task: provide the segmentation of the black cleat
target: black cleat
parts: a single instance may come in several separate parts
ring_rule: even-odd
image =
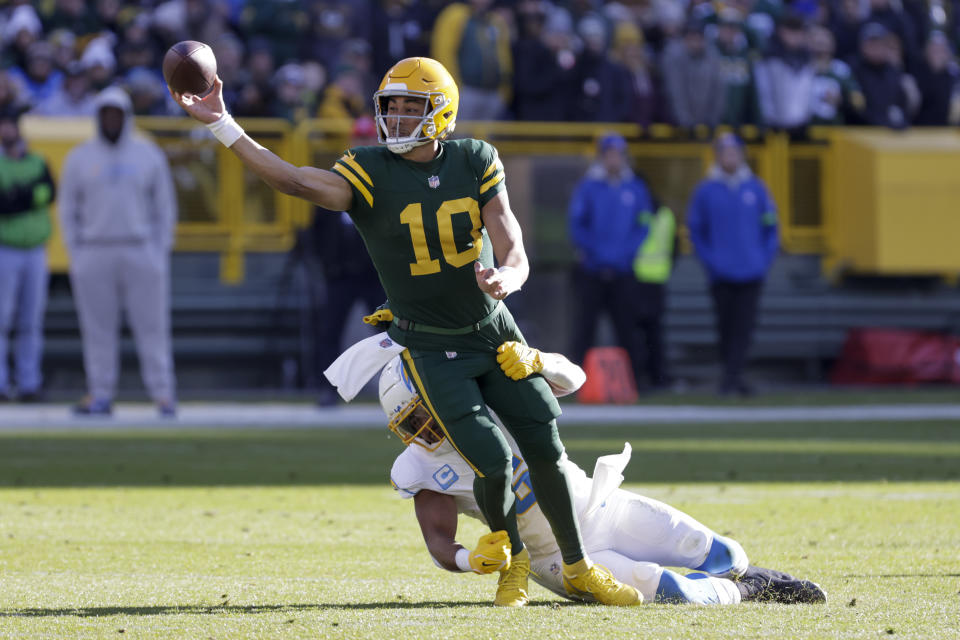
[[[75,416],[112,416],[112,403],[108,400],[99,399],[87,397],[73,407],[72,411]]]
[[[744,601],[773,602],[785,604],[817,604],[826,602],[826,594],[820,586],[808,580],[800,580],[786,573],[751,565],[737,583],[738,588]]]
[[[173,419],[177,417],[177,406],[175,402],[167,400],[157,403],[158,417],[165,419]]]

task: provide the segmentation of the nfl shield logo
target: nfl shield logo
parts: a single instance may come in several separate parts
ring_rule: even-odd
[[[439,177],[434,175],[435,176],[430,176],[428,179],[428,184],[430,187],[435,189],[439,187],[440,182]]]
[[[387,348],[392,346],[393,345],[392,341],[388,338],[385,338],[379,342],[379,346],[382,348]]]

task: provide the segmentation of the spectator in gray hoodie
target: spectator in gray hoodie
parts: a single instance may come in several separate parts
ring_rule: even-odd
[[[170,329],[169,283],[169,259],[177,213],[176,197],[166,157],[156,144],[133,133],[131,100],[123,90],[113,86],[98,94],[96,114],[97,131],[94,138],[73,149],[67,156],[62,174],[59,214],[64,238],[71,257],[70,276],[83,340],[84,360],[89,396],[74,409],[78,415],[110,415],[118,376],[118,344],[121,310],[125,310],[136,344],[142,378],[162,417],[175,415],[175,394]]]
[[[724,104],[724,82],[721,70],[722,61],[720,55],[705,39],[703,25],[695,20],[686,25],[682,38],[673,40],[665,49],[661,61],[663,78],[670,111],[677,126],[688,128],[701,124],[713,127],[719,123]]]

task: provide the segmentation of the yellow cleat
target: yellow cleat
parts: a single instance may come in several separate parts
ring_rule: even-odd
[[[528,575],[530,571],[530,559],[528,551],[525,547],[520,553],[512,556],[508,569],[501,570],[496,596],[494,602],[495,606],[514,607],[520,607],[525,605],[529,602],[528,589]]]
[[[586,600],[594,600],[604,605],[619,606],[631,606],[643,603],[643,596],[634,587],[622,583],[615,579],[608,569],[598,565],[594,565],[588,568],[584,559],[572,565],[564,565],[563,583],[566,592],[572,596]]]

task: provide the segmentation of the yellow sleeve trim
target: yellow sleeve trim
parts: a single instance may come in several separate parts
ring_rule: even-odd
[[[347,153],[339,160],[346,164],[372,188],[375,186],[369,175],[355,159],[355,155]]]
[[[333,170],[348,180],[360,193],[371,208],[373,205],[373,198],[371,193],[367,188],[360,180],[360,179],[344,166],[339,164],[335,164]]]
[[[481,185],[479,192],[481,195],[500,182],[505,178],[505,174],[502,170],[497,173],[490,179],[486,182]]]
[[[445,426],[437,414],[433,406],[431,401],[425,392],[421,379],[409,351],[405,349],[401,354],[408,367],[410,372],[414,378],[414,382],[429,412],[434,418],[440,427],[447,439],[464,461],[468,464],[478,477],[485,477],[460,450],[450,435]]]
[[[498,157],[495,157],[494,160],[485,171],[481,179],[485,179],[489,176],[496,170],[502,167]]]

